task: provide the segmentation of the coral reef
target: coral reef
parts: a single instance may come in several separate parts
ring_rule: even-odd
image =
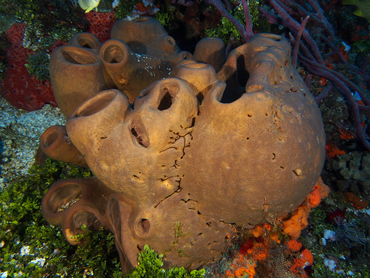
[[[318,103],[324,100],[332,89],[340,91],[345,97],[348,104],[344,105],[351,108],[353,115],[353,123],[350,123],[348,129],[355,129],[357,134],[358,139],[366,149],[370,150],[370,144],[367,134],[368,113],[370,102],[368,95],[368,90],[370,83],[370,77],[366,70],[368,57],[359,66],[349,63],[345,48],[346,43],[341,41],[336,36],[333,26],[324,15],[324,10],[317,0],[310,1],[308,9],[303,1],[296,2],[288,0],[283,3],[281,1],[269,0],[269,3],[284,20],[272,12],[264,8],[259,8],[263,15],[273,24],[281,24],[298,35],[295,39],[292,35],[291,39],[295,47],[293,58],[294,62],[300,59],[309,72],[324,79],[324,84],[329,81],[330,86],[322,90],[315,99]],[[305,29],[308,20],[315,22],[310,28]],[[323,55],[319,48],[327,49],[328,55]],[[310,76],[305,80],[308,86],[310,82]],[[333,124],[342,124],[340,121]],[[306,19],[300,23],[302,18]],[[318,25],[321,30],[317,29]]]
[[[227,43],[234,41],[238,41],[242,38],[247,41],[248,40],[246,36],[243,36],[244,33],[242,25],[246,25],[248,17],[245,16],[244,3],[240,2],[239,3],[235,2],[236,3],[226,4],[227,13],[225,10],[221,13],[225,16],[221,20],[221,21],[216,28],[206,30],[207,36],[222,38]],[[259,13],[258,8],[260,1],[256,0],[248,1],[248,12],[250,12],[251,18],[250,16],[251,23],[247,23],[259,28],[260,32],[268,32],[270,29],[265,30],[264,31],[262,25],[266,26],[266,20],[258,17]],[[210,1],[210,3],[216,6],[216,8],[220,9],[219,1]],[[236,24],[237,21],[241,24]],[[251,36],[251,33],[248,35]]]
[[[336,218],[335,221],[338,226],[338,227],[335,233],[335,240],[343,240],[351,247],[355,246],[354,245],[354,244],[361,245],[365,245],[370,242],[370,237],[366,237],[364,232],[359,229],[359,227],[355,221],[349,222],[345,220],[340,218]]]
[[[25,65],[29,55],[34,53],[30,50],[24,48],[22,44],[25,25],[20,23],[15,23],[6,33],[7,37],[11,45],[6,51],[8,62],[8,69],[1,84],[1,95],[13,105],[14,107],[23,109],[29,111],[42,108],[47,103],[54,105],[56,105],[56,103],[51,86],[50,82],[37,80],[35,76],[30,75]]]
[[[303,203],[293,213],[277,219],[266,208],[265,213],[265,219],[266,223],[257,225],[251,230],[244,230],[244,228],[239,228],[229,237],[237,239],[241,244],[239,248],[229,250],[230,256],[229,260],[224,259],[220,262],[207,267],[207,272],[206,277],[222,277],[226,278],[237,277],[245,277],[245,275],[250,275],[248,277],[289,277],[293,278],[300,277],[308,277],[306,271],[314,262],[313,254],[298,240],[293,236],[288,236],[285,232],[286,227],[291,226],[300,233],[305,228],[293,220],[297,212],[303,209],[307,212],[319,205],[322,200],[328,196],[329,190],[320,178],[316,184],[313,191],[308,195]],[[315,203],[311,207],[312,199],[315,199]],[[307,217],[304,221],[307,221]]]
[[[331,186],[344,193],[348,191],[355,193],[358,196],[365,195],[369,194],[370,184],[370,154],[366,154],[361,152],[352,152],[347,154],[343,154],[329,160],[326,169],[331,174],[327,176]]]
[[[0,184],[0,190],[21,177],[25,176],[34,163],[36,151],[39,145],[39,140],[44,131],[49,127],[51,122],[55,125],[60,124],[65,124],[65,120],[60,110],[49,105],[45,105],[42,109],[35,111],[28,112],[16,109],[2,98],[0,100],[0,136],[2,143],[1,152],[2,158]]]
[[[295,45],[293,51],[293,60],[295,65],[301,63],[300,72],[305,78],[306,83],[311,89],[322,112],[328,141],[326,148],[327,157],[329,161],[324,169],[323,180],[334,189],[331,197],[326,200],[324,206],[317,209],[326,211],[327,219],[320,217],[319,221],[314,220],[311,227],[309,221],[304,221],[309,225],[308,234],[301,234],[300,238],[305,240],[306,244],[312,247],[317,261],[311,270],[314,277],[328,277],[344,275],[367,277],[368,271],[360,268],[363,262],[368,262],[368,254],[355,255],[355,249],[348,251],[348,245],[342,237],[339,249],[332,246],[321,248],[317,245],[324,243],[321,230],[320,238],[316,240],[312,235],[317,235],[321,229],[314,226],[325,226],[331,229],[336,217],[347,217],[359,219],[353,225],[352,230],[357,230],[358,226],[368,232],[369,222],[368,212],[369,196],[367,185],[363,186],[366,170],[359,163],[364,155],[364,149],[369,149],[369,92],[370,80],[368,63],[370,56],[365,52],[368,46],[360,41],[368,39],[368,24],[363,24],[364,20],[349,16],[348,8],[342,8],[337,1],[311,1],[269,0],[270,6],[258,7],[263,16],[286,32],[295,33],[296,37],[290,36],[291,42]],[[354,50],[346,43],[359,41]],[[368,233],[364,232],[363,238],[368,237]],[[339,188],[341,194],[336,193]],[[342,162],[339,168],[338,161]],[[346,165],[342,164],[345,159]]]
[[[19,277],[26,276],[41,277],[45,276],[76,277],[90,276],[102,277],[107,276],[117,278],[121,277],[120,265],[117,252],[114,246],[114,236],[109,232],[102,229],[93,233],[82,227],[86,234],[78,236],[79,246],[73,246],[67,243],[60,229],[50,225],[43,219],[40,208],[41,200],[47,189],[46,185],[51,184],[59,179],[90,177],[90,170],[47,159],[42,167],[35,165],[29,170],[27,177],[8,184],[6,188],[0,192],[0,220],[2,224],[0,228],[0,261],[0,276],[5,277]]]
[[[16,107],[31,111],[41,108],[46,103],[56,105],[55,99],[50,84],[48,70],[49,58],[56,42],[60,45],[60,41],[68,41],[75,33],[83,30],[87,30],[97,34],[102,41],[109,39],[110,30],[114,22],[114,12],[106,13],[90,13],[85,16],[82,11],[78,12],[73,6],[72,1],[63,1],[55,0],[51,1],[45,0],[40,1],[28,0],[20,1],[17,5],[12,1],[5,0],[0,10],[6,13],[13,14],[21,21],[26,23],[15,23],[6,33],[6,38],[10,42],[11,46],[6,49],[6,54],[8,69],[1,85],[2,90],[1,95]]]
[[[119,4],[116,6],[115,11],[115,15],[117,19],[123,19],[131,16],[132,11],[135,5],[139,1],[135,0],[119,0]]]
[[[207,36],[207,32],[210,31],[217,26],[222,18],[221,14],[214,8],[204,1],[191,1],[192,5],[184,5],[179,2],[171,1],[167,1],[159,6],[160,10],[153,16],[165,27],[167,31],[176,41],[180,47],[190,52],[194,52],[194,47],[199,40]]]
[[[319,110],[303,81],[290,63],[290,48],[286,40],[279,36],[264,34],[254,36],[250,42],[233,50],[217,74],[214,68],[206,64],[223,55],[219,40],[210,40],[218,46],[210,48],[215,53],[209,53],[209,43],[203,43],[196,47],[205,63],[182,59],[189,56],[181,53],[172,38],[167,35],[157,21],[146,18],[130,22],[118,20],[112,30],[112,38],[120,38],[125,43],[112,39],[101,45],[93,35],[77,34],[67,45],[55,50],[52,57],[51,76],[60,109],[69,117],[67,124],[67,136],[82,155],[97,179],[91,180],[66,180],[53,184],[43,201],[42,208],[45,218],[54,225],[61,226],[68,241],[74,244],[73,237],[81,232],[79,227],[83,224],[92,229],[103,226],[114,232],[124,272],[137,264],[138,253],[146,244],[163,255],[165,267],[177,265],[192,269],[219,259],[230,243],[227,238],[235,226],[253,227],[264,220],[264,211],[277,216],[285,215],[298,206],[312,189],[321,171],[325,155],[325,138]],[[51,132],[42,137],[41,142],[47,147],[64,134]],[[71,92],[77,88],[82,92],[94,93],[89,99],[71,99]],[[162,68],[164,62],[170,63],[162,74],[145,75],[146,68]],[[139,89],[132,86],[138,76],[144,88],[136,99]],[[93,84],[86,82],[86,73],[95,76]],[[151,58],[141,64],[134,57]],[[172,77],[157,81],[147,87],[151,82],[169,75]],[[161,60],[152,66],[153,56]],[[112,87],[107,90],[101,84]],[[107,82],[107,75],[113,82]],[[88,187],[96,188],[89,192]]]
[[[26,24],[18,38],[26,55],[25,63],[28,73],[37,77],[26,81],[47,80],[49,53],[70,39],[77,32],[85,31],[94,32],[99,38],[90,37],[90,43],[96,42],[95,49],[89,50],[87,45],[81,47],[75,37],[71,46],[90,51],[100,60],[100,43],[108,40],[114,19],[154,13],[181,48],[194,53],[193,60],[204,63],[218,60],[211,65],[219,72],[228,56],[216,53],[227,53],[244,43],[243,36],[249,41],[253,33],[268,32],[289,35],[293,50],[293,62],[318,104],[322,114],[327,141],[325,166],[321,176],[332,189],[330,195],[319,204],[322,192],[316,185],[300,207],[279,218],[272,212],[270,199],[262,199],[263,221],[250,231],[248,225],[235,225],[225,239],[230,248],[213,264],[205,266],[206,272],[195,273],[208,278],[221,277],[369,277],[370,217],[369,206],[368,160],[369,118],[369,25],[364,18],[353,15],[357,7],[341,4],[354,1],[280,0],[231,2],[218,0],[215,8],[206,1],[171,1],[161,2],[126,0],[115,1],[114,14],[111,10],[111,0],[105,1],[98,9],[107,13],[83,13],[76,1],[50,0],[3,0],[0,7],[2,30],[6,31],[15,19]],[[0,277],[26,276],[121,277],[120,263],[114,247],[114,235],[108,230],[100,229],[96,209],[91,215],[85,205],[74,217],[68,237],[74,245],[70,245],[63,236],[63,229],[46,224],[40,213],[39,205],[47,187],[63,178],[83,178],[92,174],[88,170],[49,160],[39,149],[36,159],[44,168],[35,167],[27,174],[31,165],[40,133],[48,127],[44,124],[55,116],[55,124],[62,124],[61,112],[49,105],[38,111],[28,113],[15,109],[0,98],[0,149],[1,177],[0,236]],[[53,158],[87,166],[83,154],[72,144],[65,127],[55,126],[48,130],[40,147]],[[168,252],[153,247],[164,255],[157,255],[145,245],[138,256],[138,268],[132,271],[132,277],[144,277],[146,272],[159,275],[193,277],[182,268],[168,268]],[[70,185],[57,188],[72,188],[76,198],[66,193],[73,201],[57,203],[62,216],[82,208],[86,195],[85,185]],[[199,38],[205,35],[205,30],[224,36],[225,42],[231,41],[226,48],[221,44],[208,53],[195,49]],[[171,229],[174,245],[179,256],[187,255],[186,250],[177,247],[189,238],[187,223],[173,221]],[[5,51],[10,46],[3,32],[0,49],[0,75],[5,75],[8,62]],[[132,135],[141,147],[152,144],[135,125]],[[242,88],[245,82],[241,58],[237,62],[238,79]],[[138,57],[145,56],[132,41],[129,49]],[[220,101],[225,105],[239,100],[240,94]],[[172,67],[169,76],[177,78],[177,67]],[[230,95],[230,79],[223,96]],[[198,94],[197,98],[201,105],[206,94]],[[200,83],[196,85],[187,83],[195,93]],[[104,198],[93,204],[104,206],[106,202]],[[149,228],[144,220],[137,228]],[[249,207],[239,206],[238,211],[246,211]],[[227,19],[225,11],[236,17]],[[183,148],[186,157],[191,147]],[[112,88],[116,89],[117,85],[110,81]],[[238,29],[233,25],[239,20]],[[82,189],[83,199],[78,193]],[[193,171],[198,173],[202,166]],[[213,45],[210,40],[204,44]],[[105,78],[109,75],[103,70]],[[212,29],[220,24],[216,31]],[[230,121],[227,125],[236,125]],[[86,220],[88,225],[81,225]],[[244,30],[246,22],[248,30]]]
[[[73,6],[73,1],[53,0],[42,0],[38,1],[32,0],[23,0],[15,2],[10,0],[4,0],[0,8],[0,11],[4,13],[14,15],[18,22],[23,22],[26,26],[24,31],[24,35],[22,43],[23,47],[42,55],[49,54],[48,50],[53,45],[55,41],[60,40],[67,41],[77,32],[81,32],[82,30],[86,30],[88,23],[82,12],[78,12]],[[44,68],[48,71],[48,63],[44,63],[37,66]]]

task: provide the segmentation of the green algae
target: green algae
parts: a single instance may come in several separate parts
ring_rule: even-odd
[[[216,28],[210,29],[205,30],[207,37],[214,37],[221,38],[226,44],[229,43],[231,38],[234,38],[235,42],[241,40],[241,35],[234,25],[225,17],[222,17],[220,22]],[[258,7],[261,3],[257,0],[248,0],[249,7],[249,11],[251,15],[252,21],[252,26],[258,28],[261,22],[262,24],[266,20],[259,20],[259,14]],[[230,13],[244,26],[246,25],[245,16],[242,4],[240,4]]]
[[[60,228],[48,224],[44,219],[41,213],[41,200],[50,186],[58,180],[68,178],[81,178],[91,176],[91,172],[86,169],[47,159],[43,167],[35,165],[31,168],[27,176],[5,187],[0,194],[0,242],[2,246],[0,250],[0,272],[6,272],[9,277],[42,277],[46,275],[65,277],[82,277],[84,273],[88,276],[105,277],[121,277],[121,268],[114,242],[114,236],[109,232],[103,229],[96,231],[87,231],[80,239],[81,244],[73,246],[66,241]]]
[[[45,52],[40,51],[33,55],[29,55],[29,59],[28,57],[27,62],[25,65],[28,71],[31,75],[35,75],[36,79],[41,81],[45,81],[50,79],[49,70],[49,64],[50,56],[49,54]]]
[[[178,267],[174,267],[170,269],[164,269],[163,266],[163,260],[162,262],[163,255],[158,255],[154,250],[150,249],[148,245],[145,245],[143,250],[140,252],[138,260],[138,267],[124,277],[131,278],[144,278],[148,277],[165,278],[199,278],[204,277],[205,271],[204,269],[200,270],[194,270],[190,272],[186,271],[183,267],[179,268]]]
[[[121,19],[126,18],[126,17],[131,15],[132,11],[133,8],[136,3],[138,3],[138,0],[119,0],[119,4],[115,9],[115,15],[116,19]]]
[[[66,240],[61,229],[48,224],[44,219],[41,213],[41,201],[50,186],[55,182],[61,179],[90,177],[92,174],[90,170],[54,160],[47,159],[43,166],[34,165],[30,170],[26,178],[22,178],[4,188],[0,195],[0,253],[0,274],[7,273],[8,277],[111,277],[115,278],[122,277],[120,261],[115,246],[114,235],[103,228],[97,231],[91,231],[84,227],[80,228],[85,232],[75,237],[80,243],[75,246],[70,245]],[[163,269],[163,255],[159,255],[153,250],[146,246],[140,254],[138,267],[133,269],[126,277],[137,278],[141,277],[196,278],[204,277],[205,270],[194,270],[189,272],[182,268],[174,267],[170,269]],[[181,232],[179,236],[184,236]]]
[[[48,68],[49,59],[45,59],[49,53],[50,47],[58,40],[68,41],[74,34],[81,32],[87,29],[87,21],[84,17],[83,12],[76,9],[70,1],[54,0],[20,0],[16,1],[10,0],[3,0],[0,9],[0,13],[6,14],[26,23],[26,28],[23,41],[23,47],[35,51],[37,56],[43,57],[39,65],[40,58],[33,57],[28,60],[28,68],[31,75],[38,66],[41,69],[36,73],[37,80],[45,80],[49,79],[47,72]]]

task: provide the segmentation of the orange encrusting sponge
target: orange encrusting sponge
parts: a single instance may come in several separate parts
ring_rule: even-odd
[[[322,181],[320,177],[313,189],[306,199],[293,213],[291,217],[283,222],[283,229],[286,234],[290,236],[291,239],[298,239],[302,230],[308,225],[308,216],[311,209],[319,205],[322,199],[327,197],[329,193],[329,187],[325,185]]]
[[[248,238],[246,242],[241,247],[238,254],[234,259],[229,268],[225,273],[224,278],[239,277],[247,277],[251,278],[255,277],[257,263],[271,259],[272,255],[268,253],[279,245],[286,244],[287,257],[294,258],[288,261],[288,267],[292,273],[304,278],[308,277],[304,269],[307,266],[312,265],[314,259],[312,254],[309,250],[304,248],[302,244],[296,240],[300,237],[301,230],[305,228],[308,224],[308,216],[311,209],[318,206],[323,198],[327,197],[329,193],[329,187],[324,184],[320,177],[313,189],[302,204],[294,211],[288,219],[278,219],[278,227],[273,227],[268,223],[256,225],[250,232],[252,236]],[[283,236],[281,236],[281,231],[279,239],[279,229],[280,225],[285,234],[289,235],[289,241]]]

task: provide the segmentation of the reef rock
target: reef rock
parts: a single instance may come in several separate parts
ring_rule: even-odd
[[[66,238],[73,244],[72,236],[80,232],[79,226],[85,224],[92,229],[103,225],[114,233],[124,272],[137,264],[138,254],[145,244],[163,254],[166,267],[177,265],[192,269],[218,260],[229,245],[228,236],[236,225],[251,228],[264,221],[265,214],[270,213],[279,217],[297,208],[311,191],[321,172],[325,156],[325,136],[320,111],[302,79],[291,64],[289,42],[280,36],[268,34],[256,34],[251,41],[231,51],[218,73],[211,65],[187,59],[178,59],[179,52],[171,37],[165,37],[161,31],[147,41],[135,42],[124,21],[113,27],[112,33],[121,38],[108,41],[102,46],[91,36],[81,35],[74,39],[80,45],[60,47],[60,60],[52,58],[55,63],[62,63],[63,70],[51,65],[52,83],[56,87],[57,101],[66,107],[68,137],[95,175],[93,180],[64,180],[53,185],[43,200],[42,208],[45,218],[51,223],[62,226]],[[153,77],[138,65],[137,55],[147,54],[160,57],[153,64],[157,70],[161,63],[169,63],[171,69]],[[55,132],[48,132],[41,140],[44,148],[66,140],[58,140]],[[134,34],[155,28],[145,20],[141,30],[137,25]],[[202,43],[206,55],[197,54],[197,57],[215,57],[207,50],[209,43]],[[66,75],[72,76],[80,82],[67,82]],[[127,72],[120,62],[132,65]],[[121,84],[117,76],[127,76]],[[84,91],[85,96],[70,96]],[[77,67],[86,68],[86,71],[76,71]],[[147,50],[153,40],[154,49]],[[217,46],[215,52],[220,52],[221,46]],[[53,134],[54,138],[48,138],[48,134]],[[167,45],[163,51],[161,44]]]

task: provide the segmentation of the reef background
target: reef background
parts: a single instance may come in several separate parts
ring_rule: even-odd
[[[112,9],[112,1],[101,1],[97,10],[85,14],[75,1],[47,0],[22,0],[16,1],[0,0],[0,75],[1,79],[0,120],[1,199],[0,218],[0,277],[54,277],[58,275],[62,277],[120,277],[120,267],[112,236],[106,231],[84,235],[79,246],[70,246],[64,239],[60,230],[49,225],[43,219],[40,212],[41,198],[53,182],[62,178],[89,176],[90,172],[80,168],[49,160],[38,162],[44,166],[33,166],[40,136],[49,126],[66,122],[56,106],[49,79],[48,64],[50,53],[58,46],[65,44],[75,33],[84,31],[93,33],[103,42],[109,38],[110,29],[116,19],[140,15],[152,16],[158,19],[183,50],[193,51],[196,43],[201,37],[214,36],[222,38],[229,47],[233,48],[243,43],[243,35],[215,7],[205,1],[151,1],[121,0],[116,8]],[[368,206],[370,198],[370,157],[369,150],[361,136],[368,142],[369,108],[356,111],[354,107],[368,107],[370,81],[369,77],[370,69],[367,62],[370,58],[369,19],[354,15],[355,5],[343,5],[340,1],[294,1],[248,1],[253,25],[253,32],[269,32],[279,34],[295,33],[283,24],[284,14],[273,4],[277,3],[289,8],[293,17],[305,12],[310,15],[306,28],[322,54],[326,67],[354,83],[361,89],[362,95],[350,86],[352,98],[322,74],[313,74],[308,64],[298,57],[297,67],[312,93],[316,96],[323,117],[327,139],[327,158],[321,178],[331,189],[329,196],[310,210],[306,225],[297,239],[287,234],[280,222],[266,212],[266,224],[251,231],[237,230],[230,237],[234,244],[219,264],[205,267],[207,277],[369,277],[370,213]],[[241,2],[231,2],[230,9],[235,19],[245,25],[245,17]],[[149,252],[144,260],[159,260],[157,256]],[[314,9],[316,3],[320,4],[323,18],[315,19],[321,14]],[[331,25],[334,36],[327,35]],[[313,256],[313,262],[309,257],[308,250]],[[360,115],[360,123],[356,116],[357,111]],[[290,217],[299,214],[297,209]],[[296,240],[299,246],[291,247]],[[326,21],[327,25],[317,24]],[[329,231],[335,232],[329,237]],[[364,1],[368,8],[370,3]]]

